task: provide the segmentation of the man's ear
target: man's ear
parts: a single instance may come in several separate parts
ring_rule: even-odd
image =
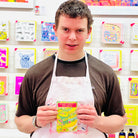
[[[54,30],[56,37],[57,35],[57,31],[56,26],[57,25],[53,24],[53,30]]]
[[[91,34],[92,30],[92,27],[90,27],[88,31],[87,39],[88,39],[90,34]]]

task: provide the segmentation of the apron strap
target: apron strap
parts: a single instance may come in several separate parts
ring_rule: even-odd
[[[85,50],[85,56],[86,68],[86,77],[90,78],[89,72],[89,68],[88,61],[87,52]]]

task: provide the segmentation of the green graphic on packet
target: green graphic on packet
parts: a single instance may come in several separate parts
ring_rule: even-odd
[[[59,102],[58,100],[57,105],[58,110],[57,121],[57,132],[72,132],[77,131],[77,120],[78,122],[77,117],[76,111],[77,109],[77,102],[63,102],[65,101]]]

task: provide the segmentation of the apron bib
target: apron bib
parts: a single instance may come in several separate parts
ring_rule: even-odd
[[[86,68],[86,76],[82,77],[72,77],[60,76],[56,76],[57,59],[57,55],[56,55],[53,72],[51,83],[48,94],[46,100],[45,104],[48,105],[56,106],[57,105],[57,101],[73,101],[78,102],[78,106],[81,105],[93,105],[94,107],[94,98],[89,75],[88,61],[86,53],[85,52]],[[33,133],[32,138],[105,138],[104,134],[98,130],[87,126],[78,122],[78,128],[76,132],[64,132],[60,133],[56,132],[56,121],[54,121],[46,126],[38,129]]]

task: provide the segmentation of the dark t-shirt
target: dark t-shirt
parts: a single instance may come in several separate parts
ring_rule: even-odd
[[[120,115],[124,115],[124,111],[118,78],[112,69],[107,65],[101,61],[92,56],[88,54],[88,61],[90,77],[92,87],[94,95],[95,107],[100,116],[103,111],[105,116],[108,116],[114,114]],[[19,99],[19,103],[17,113],[16,111],[16,116],[27,115],[36,115],[38,105],[39,106],[45,105],[45,102],[50,85],[53,69],[55,57],[55,55],[53,55],[30,68],[25,75],[25,76],[21,85]],[[81,59],[76,61],[63,61],[58,59],[56,73],[57,76],[65,76],[72,77],[85,76],[86,74],[86,68],[85,57]]]

